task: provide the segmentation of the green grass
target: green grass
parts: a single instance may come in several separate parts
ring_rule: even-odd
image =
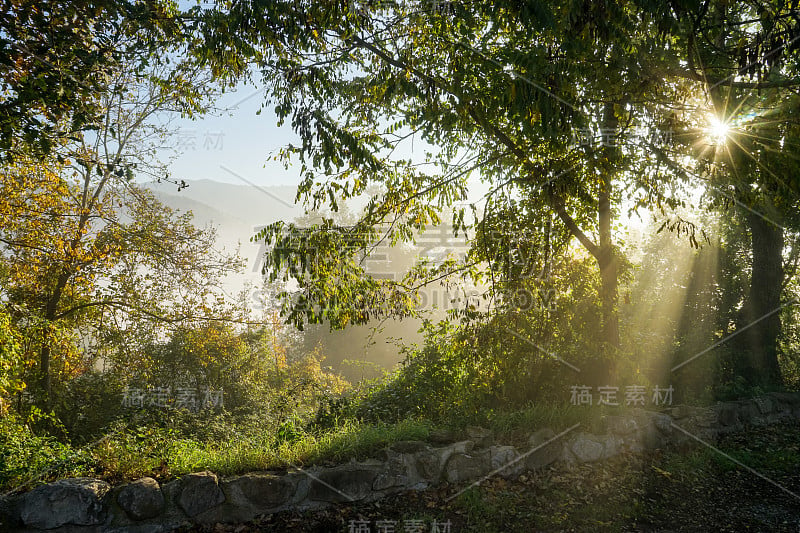
[[[201,469],[207,469],[223,475],[233,475],[256,470],[279,469],[289,466],[305,466],[327,462],[343,462],[352,459],[363,459],[371,453],[392,443],[403,440],[423,440],[429,435],[430,427],[426,422],[409,420],[387,425],[364,425],[351,422],[320,435],[305,434],[292,441],[273,446],[263,441],[238,439],[218,444],[204,444],[189,442],[176,445],[169,459],[171,474],[178,475]]]
[[[149,475],[162,480],[201,470],[210,470],[221,475],[232,475],[261,470],[278,470],[293,466],[339,463],[355,459],[363,459],[394,442],[405,440],[426,440],[433,429],[447,428],[459,438],[467,438],[462,432],[467,425],[479,425],[491,429],[499,442],[523,445],[531,432],[547,427],[557,433],[580,422],[585,431],[598,431],[598,422],[603,414],[617,414],[625,408],[571,406],[536,404],[511,412],[484,412],[468,418],[460,417],[446,426],[423,420],[405,420],[390,424],[368,424],[347,419],[335,428],[307,433],[301,420],[289,421],[278,427],[257,427],[252,423],[231,426],[226,438],[201,440],[192,438],[184,432],[153,424],[132,428],[122,426],[88,448],[74,448],[62,444],[58,464],[44,453],[40,438],[20,432],[14,445],[15,450],[25,450],[28,464],[36,466],[28,470],[17,464],[14,471],[0,472],[0,488],[7,490],[33,478],[28,487],[58,478],[74,476],[95,476],[117,483]],[[72,462],[69,457],[81,457]]]
[[[138,428],[117,432],[87,448],[79,449],[57,443],[59,454],[52,456],[52,446],[42,446],[42,439],[31,434],[20,433],[14,442],[7,442],[0,450],[0,457],[25,457],[25,464],[6,462],[0,476],[0,491],[33,486],[59,478],[81,476],[96,476],[116,483],[152,475],[163,480],[188,473],[207,469],[221,475],[233,475],[253,471],[347,461],[351,459],[362,459],[394,442],[405,440],[426,440],[431,428],[429,422],[406,420],[393,424],[365,424],[349,421],[334,429],[315,434],[300,431],[276,442],[273,431],[258,434],[248,433],[220,441],[203,442],[181,437],[174,431],[154,428]]]

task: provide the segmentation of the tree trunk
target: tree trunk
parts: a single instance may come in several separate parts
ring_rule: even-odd
[[[65,287],[71,276],[66,270],[62,270],[57,279],[56,285],[53,292],[47,301],[44,311],[44,315],[46,331],[43,336],[40,352],[40,383],[41,391],[43,395],[44,407],[48,409],[51,407],[51,395],[52,383],[50,366],[51,358],[51,350],[50,325],[56,318],[59,304]]]
[[[603,323],[603,334],[605,343],[613,350],[619,348],[620,344],[617,308],[618,284],[618,264],[612,240],[612,208],[613,176],[616,170],[616,164],[618,157],[618,149],[616,143],[616,138],[618,127],[618,120],[614,112],[614,104],[606,104],[603,110],[603,115],[601,135],[604,143],[603,155],[607,163],[607,168],[602,171],[598,197],[599,248],[598,264],[601,276],[601,299]]]
[[[749,213],[747,218],[751,234],[752,256],[752,269],[749,298],[748,324],[752,324],[749,329],[748,360],[745,377],[751,385],[768,386],[780,385],[782,380],[778,363],[778,337],[781,331],[780,302],[783,274],[782,254],[783,248],[783,229],[754,213]]]
[[[613,180],[619,155],[616,140],[618,129],[618,120],[614,113],[614,105],[609,103],[604,106],[600,132],[603,145],[599,188],[598,189],[598,244],[595,256],[600,272],[601,287],[600,292],[603,346],[596,367],[591,370],[598,385],[609,385],[613,383],[620,340],[617,303],[618,291],[618,263],[612,239],[612,228],[613,212],[612,208],[613,192]]]
[[[610,195],[612,184],[604,180],[599,197],[599,251],[598,264],[601,276],[601,300],[603,323],[603,339],[611,348],[619,348],[620,342],[617,308],[618,286],[618,265],[611,237],[611,224],[612,220]]]

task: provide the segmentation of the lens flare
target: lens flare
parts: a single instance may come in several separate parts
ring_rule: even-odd
[[[712,142],[717,145],[724,145],[727,139],[730,131],[729,125],[715,116],[711,116],[709,120],[709,126],[707,129],[707,134]]]

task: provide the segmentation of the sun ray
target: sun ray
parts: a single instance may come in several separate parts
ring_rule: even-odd
[[[751,158],[757,167],[768,173],[777,181],[784,187],[788,189],[788,185],[776,174],[771,170],[765,166],[752,154],[743,146],[734,139],[731,140],[740,148],[741,152]],[[738,173],[737,176],[738,179]]]
[[[714,144],[720,146],[725,145],[731,130],[729,125],[723,120],[713,115],[709,119],[709,126],[707,129],[707,133]]]

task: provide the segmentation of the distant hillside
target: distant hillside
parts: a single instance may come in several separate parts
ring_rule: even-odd
[[[295,188],[290,186],[265,187],[225,183],[208,180],[187,181],[189,186],[178,192],[175,185],[168,183],[149,183],[145,186],[153,191],[163,203],[181,212],[191,211],[198,228],[211,224],[217,229],[219,248],[232,252],[239,247],[241,255],[247,259],[248,271],[252,272],[257,262],[259,246],[248,241],[258,228],[278,220],[292,220],[304,212],[302,208],[291,205],[295,195]]]
[[[209,180],[188,181],[189,186],[179,192],[172,183],[146,184],[164,204],[182,212],[192,211],[196,227],[211,225],[218,230],[218,249],[230,252],[238,250],[240,255],[247,260],[246,273],[229,277],[223,289],[231,296],[242,290],[248,281],[258,286],[260,279],[260,246],[249,241],[257,228],[279,220],[292,221],[303,214],[303,209],[293,205],[296,188],[291,186],[259,187],[217,182]],[[306,342],[310,347],[319,342],[328,358],[327,362],[352,380],[373,376],[377,372],[369,364],[390,367],[400,360],[397,346],[389,341],[391,337],[409,342],[421,342],[421,336],[416,332],[421,323],[417,320],[389,321],[383,324],[384,332],[370,339],[370,328],[366,326],[352,328],[339,332],[330,332],[327,325],[307,327],[305,332]]]
[[[289,186],[254,186],[225,183],[208,180],[188,181],[189,186],[178,193],[173,183],[155,183],[146,186],[158,194],[168,205],[183,210],[192,209],[198,221],[212,220],[220,224],[237,221],[248,226],[258,226],[279,220],[290,220],[302,214],[302,208],[294,205],[295,187]]]

